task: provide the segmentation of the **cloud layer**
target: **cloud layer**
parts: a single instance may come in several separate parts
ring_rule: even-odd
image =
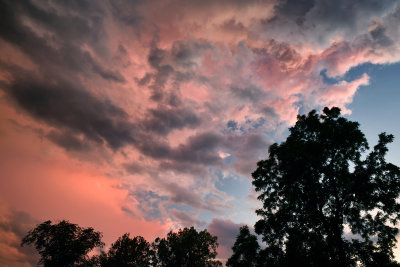
[[[32,199],[41,195],[50,200],[55,189],[67,198],[74,196],[74,203],[85,202],[89,193],[98,219],[102,219],[101,205],[105,205],[119,218],[127,218],[126,228],[134,223],[145,230],[157,225],[147,236],[151,237],[169,229],[185,226],[209,227],[220,236],[220,224],[250,223],[237,209],[247,209],[250,214],[255,204],[233,190],[216,186],[232,180],[248,180],[258,160],[266,156],[268,145],[283,138],[285,129],[295,122],[297,114],[316,108],[335,105],[350,113],[347,109],[359,87],[370,83],[367,73],[345,80],[345,74],[352,68],[366,63],[388,64],[400,61],[400,4],[396,1],[335,1],[321,0],[299,1],[286,0],[248,1],[120,1],[13,1],[1,0],[0,5],[0,28],[1,150],[9,165],[1,165],[7,170],[1,179],[7,190],[15,194],[4,193],[0,200],[11,208],[24,211],[41,220],[56,216],[59,206],[47,204],[46,212],[40,212],[32,204],[29,209],[23,206],[24,199]],[[91,224],[90,216],[65,208],[63,215]],[[17,169],[24,162],[35,177],[41,173],[40,185]],[[111,223],[99,224],[106,236],[116,237]],[[225,257],[231,242],[221,237]],[[62,188],[66,182],[83,187],[78,192],[71,187]],[[31,190],[21,190],[29,185]]]

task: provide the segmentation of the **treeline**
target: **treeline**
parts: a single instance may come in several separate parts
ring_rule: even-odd
[[[38,225],[25,236],[22,241],[22,245],[33,244],[37,250],[41,257],[39,264],[45,267],[70,267],[74,266],[87,267],[104,267],[163,266],[167,267],[186,266],[222,266],[221,262],[215,259],[217,255],[216,249],[218,248],[217,237],[212,235],[206,230],[198,232],[195,228],[185,228],[175,232],[169,232],[166,238],[156,238],[154,242],[150,243],[140,236],[131,237],[128,233],[120,237],[111,246],[107,252],[101,250],[99,255],[89,256],[89,252],[96,248],[102,249],[105,245],[101,240],[102,234],[96,231],[92,228],[83,228],[64,220],[54,225],[50,220]]]
[[[394,139],[393,135],[381,133],[377,144],[370,150],[368,143],[358,124],[340,116],[340,109],[336,107],[324,108],[323,113],[319,114],[314,110],[305,115],[299,115],[286,140],[280,144],[275,143],[269,147],[269,158],[257,162],[257,168],[252,174],[254,186],[263,207],[255,212],[261,218],[254,226],[255,233],[262,239],[264,245],[260,247],[256,235],[252,234],[247,226],[242,227],[233,247],[233,255],[227,260],[227,266],[310,267],[351,267],[355,266],[376,267],[387,267],[400,266],[396,261],[393,250],[396,246],[399,230],[397,226],[400,219],[400,167],[386,161],[387,147]],[[185,228],[175,233],[169,233],[167,238],[157,239],[151,244],[139,237],[131,238],[127,234],[116,241],[108,252],[88,259],[87,252],[94,247],[102,245],[99,234],[90,229],[81,229],[73,225],[75,230],[59,237],[56,231],[50,235],[41,233],[50,233],[52,228],[70,224],[63,222],[55,227],[46,222],[35,229],[23,240],[23,244],[34,243],[42,257],[42,264],[58,259],[61,263],[66,252],[62,245],[67,243],[61,238],[71,238],[71,246],[67,247],[68,255],[72,255],[68,264],[93,264],[89,266],[221,266],[220,262],[216,260],[217,239],[206,231],[198,232],[193,228]],[[46,266],[73,266],[60,264]]]

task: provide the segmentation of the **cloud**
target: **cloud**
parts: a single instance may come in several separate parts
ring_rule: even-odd
[[[178,184],[172,183],[167,183],[169,184],[165,184],[165,186],[171,193],[171,201],[174,203],[181,204],[185,204],[196,209],[204,209],[214,211],[216,211],[218,207],[210,205],[207,205],[207,204],[198,194],[194,193],[191,189],[179,186]]]
[[[123,110],[106,100],[99,100],[78,85],[65,80],[54,80],[50,83],[42,79],[28,75],[17,76],[15,81],[10,84],[6,90],[10,98],[20,107],[36,118],[44,121],[52,126],[61,128],[86,135],[85,137],[97,143],[107,142],[112,148],[118,148],[127,143],[131,143],[134,141],[133,134],[133,125],[122,119],[126,118],[127,114]],[[79,147],[79,141],[66,132],[57,135],[54,132],[49,135],[50,139],[59,144]]]
[[[123,207],[123,211],[137,218],[143,216],[148,220],[158,220],[162,221],[164,220],[162,212],[162,206],[161,208],[162,203],[167,201],[169,198],[168,196],[160,195],[150,190],[146,190],[144,187],[139,187],[129,193],[129,197],[133,197],[138,204],[136,208],[140,210],[142,214],[137,214],[133,211],[127,207]]]
[[[342,39],[350,40],[356,35],[365,30],[371,19],[383,16],[392,9],[397,2],[392,0],[380,1],[338,1],[334,2],[322,0],[310,0],[300,1],[284,0],[278,2],[275,8],[275,13],[273,19],[264,21],[263,25],[272,29],[270,33],[274,39],[291,43],[311,44],[315,46],[324,48],[329,45],[331,41],[339,38]],[[297,31],[300,34],[290,34]]]
[[[227,260],[231,256],[232,252],[232,248],[235,242],[236,237],[239,233],[240,226],[244,226],[244,224],[237,224],[230,220],[218,219],[214,218],[208,226],[208,231],[212,234],[217,236],[219,245],[218,252],[218,256],[223,259]]]
[[[118,82],[123,82],[125,81],[121,74],[117,71],[105,68],[101,63],[94,59],[93,55],[103,52],[104,48],[102,46],[106,38],[106,34],[102,17],[103,13],[101,6],[87,4],[77,5],[80,9],[78,13],[74,15],[67,15],[57,11],[70,11],[77,7],[73,5],[63,4],[37,6],[30,1],[26,0],[17,3],[13,2],[2,2],[2,23],[0,29],[0,33],[3,39],[13,44],[27,56],[33,59],[33,60],[42,71],[47,71],[53,74],[62,71],[70,71],[73,76],[77,72],[81,74],[84,73],[88,75],[95,73],[107,80],[112,80]],[[85,50],[83,45],[90,46],[91,51]]]
[[[251,86],[246,88],[242,88],[234,86],[231,89],[234,96],[239,98],[242,101],[246,99],[252,103],[256,103],[264,97],[263,95],[264,93],[261,89],[254,86]]]
[[[53,130],[48,133],[46,137],[51,141],[59,146],[64,148],[67,150],[81,151],[90,150],[91,148],[87,141],[72,132],[67,130],[63,132],[64,131],[57,131]]]
[[[25,212],[5,210],[3,206],[2,214],[0,217],[0,264],[3,266],[35,266],[39,259],[39,258],[34,248],[29,246],[21,247],[21,240],[35,225],[38,222]]]
[[[369,78],[366,73],[359,78],[350,82],[343,81],[337,84],[331,85],[332,86],[327,86],[324,90],[319,93],[318,98],[321,103],[326,106],[337,106],[342,107],[344,113],[350,113],[344,106],[344,104],[351,103],[354,95],[357,90],[360,86],[364,86],[369,84]]]
[[[5,201],[22,208],[24,201],[17,201],[23,192],[21,185],[32,187],[28,200],[42,198],[48,200],[40,210],[30,205],[34,217],[50,217],[61,212],[50,200],[61,195],[79,208],[85,206],[78,201],[87,201],[85,193],[77,190],[87,190],[96,201],[92,207],[105,230],[117,234],[110,221],[99,215],[104,210],[111,212],[125,227],[133,222],[142,230],[152,234],[181,225],[209,223],[209,227],[221,235],[220,241],[227,257],[238,224],[223,219],[238,207],[236,195],[229,198],[225,192],[216,188],[216,173],[231,173],[248,180],[258,160],[266,157],[268,145],[284,137],[285,130],[294,123],[299,112],[335,105],[350,114],[348,107],[359,88],[372,82],[366,73],[347,81],[343,79],[348,71],[365,63],[388,64],[400,61],[399,30],[400,4],[395,1],[328,1],[324,0],[208,1],[107,1],[97,2],[87,1],[43,2],[25,0],[21,1],[0,1],[0,115],[0,144],[4,162],[2,172],[8,174],[0,182],[9,185],[16,196],[5,194]],[[26,175],[33,176],[47,186],[40,191]],[[70,217],[78,213],[70,204],[62,208]],[[30,173],[22,173],[21,162],[29,167]],[[95,203],[103,203],[101,208],[94,207]],[[327,84],[329,77],[336,82]],[[80,209],[79,216],[86,217]]]
[[[195,216],[195,215],[189,213],[174,209],[171,209],[170,211],[173,216],[178,220],[179,220],[182,227],[189,227],[193,226],[198,227],[204,227],[206,223],[203,221],[198,220]]]
[[[161,160],[161,166],[168,169],[178,169],[174,167],[185,166],[190,169],[189,165],[221,165],[223,164],[218,154],[217,149],[222,141],[222,137],[219,135],[212,132],[206,132],[204,133],[200,133],[189,137],[186,142],[175,147],[171,147],[168,142],[160,139],[154,139],[143,136],[136,145],[142,153],[155,159]]]
[[[152,131],[157,133],[161,135],[166,135],[171,131],[175,129],[182,129],[186,127],[193,128],[201,124],[201,119],[197,116],[195,112],[188,108],[178,107],[180,108],[169,108],[164,106],[160,106],[155,109],[150,110],[148,115],[143,123],[145,130]]]

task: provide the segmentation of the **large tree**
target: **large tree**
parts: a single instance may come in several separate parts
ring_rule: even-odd
[[[357,122],[350,121],[340,116],[340,108],[324,108],[323,114],[317,114],[315,110],[306,115],[299,116],[296,125],[290,129],[290,133],[284,143],[270,145],[268,159],[258,162],[258,167],[252,175],[255,188],[260,194],[258,198],[263,202],[263,208],[256,211],[261,218],[255,225],[255,231],[262,236],[267,246],[261,253],[265,256],[265,260],[278,266],[291,266],[295,260],[297,266],[352,266],[359,264],[366,266],[390,266],[394,264],[393,251],[398,231],[396,224],[399,219],[400,205],[397,200],[400,192],[400,168],[386,161],[387,144],[393,141],[393,136],[384,133],[380,134],[378,144],[368,153],[368,143]]]
[[[243,226],[240,228],[240,232],[236,239],[234,246],[232,248],[233,254],[228,260],[226,264],[227,267],[236,267],[245,266],[249,267],[256,266],[258,251],[260,247],[258,243],[256,235],[251,234],[248,226]]]
[[[70,223],[64,220],[54,225],[51,221],[46,221],[38,225],[23,238],[21,245],[29,244],[33,244],[41,256],[39,264],[45,267],[59,267],[86,266],[89,258],[87,254],[95,247],[103,247],[104,243],[101,240],[102,234],[93,230],[93,228],[82,228],[75,224]]]
[[[100,266],[105,267],[112,267],[116,266],[123,267],[130,267],[141,266],[145,267],[151,265],[152,251],[150,245],[143,237],[139,236],[134,237],[130,238],[129,234],[125,234],[117,240],[110,248],[107,253],[103,253],[99,258]]]
[[[217,254],[216,250],[218,246],[217,237],[212,235],[206,230],[198,232],[194,227],[181,229],[177,232],[169,232],[166,238],[157,238],[152,245],[155,252],[155,256],[153,262],[154,266],[173,267],[177,266],[182,267],[197,267],[218,266],[222,266],[221,262],[215,260]]]

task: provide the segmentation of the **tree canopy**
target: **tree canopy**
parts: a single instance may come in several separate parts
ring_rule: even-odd
[[[120,267],[150,266],[152,258],[152,252],[150,248],[150,244],[142,236],[138,236],[131,238],[129,234],[124,234],[123,236],[118,238],[116,242],[112,244],[111,248],[109,249],[107,253],[103,253],[100,257],[100,266],[107,267],[119,266]]]
[[[46,221],[38,225],[23,238],[21,245],[30,244],[34,244],[36,248],[41,256],[40,262],[39,263],[46,267],[67,267],[84,265],[88,258],[87,253],[96,247],[101,247],[105,245],[101,241],[102,234],[100,232],[96,232],[93,228],[82,228],[77,225],[64,220],[54,225],[51,221]]]
[[[171,267],[175,266],[190,267],[190,266],[197,267],[218,266],[222,266],[221,262],[215,260],[217,254],[216,250],[218,246],[217,237],[212,235],[206,230],[198,232],[194,227],[181,229],[177,232],[169,232],[166,238],[157,238],[153,244],[154,251],[156,256],[154,262],[155,266]]]
[[[62,221],[57,224],[52,224],[50,220],[38,225],[23,238],[21,245],[30,244],[34,244],[41,257],[39,264],[48,267],[70,267],[74,266],[85,267],[105,267],[156,266],[193,267],[222,266],[221,262],[215,259],[217,255],[216,249],[218,248],[217,237],[212,235],[206,230],[198,232],[194,227],[181,229],[177,232],[169,232],[166,238],[158,238],[151,244],[142,237],[138,236],[131,238],[129,234],[125,234],[117,239],[111,246],[107,253],[102,251],[100,255],[94,255],[90,258],[88,254],[94,247],[102,247],[105,245],[101,241],[102,234],[93,230],[92,228],[82,228],[67,221]]]
[[[320,115],[314,110],[307,115],[298,116],[297,124],[290,128],[290,133],[285,142],[271,145],[269,149],[269,158],[258,162],[256,171],[252,173],[253,181],[256,191],[260,193],[258,198],[264,206],[256,212],[262,218],[255,224],[255,231],[262,236],[268,247],[259,253],[273,266],[353,266],[360,264],[367,266],[390,266],[395,263],[393,253],[398,231],[396,224],[399,219],[400,205],[397,200],[400,192],[400,168],[386,161],[387,144],[393,141],[393,136],[385,133],[380,134],[378,144],[368,153],[369,148],[366,138],[359,128],[359,124],[341,117],[339,108],[324,109]]]
[[[228,260],[226,266],[229,267],[236,267],[245,266],[249,267],[256,266],[258,254],[258,251],[260,247],[257,241],[257,237],[255,235],[251,234],[248,226],[243,226],[240,228],[240,232],[236,239],[234,246],[232,246],[233,254]]]

